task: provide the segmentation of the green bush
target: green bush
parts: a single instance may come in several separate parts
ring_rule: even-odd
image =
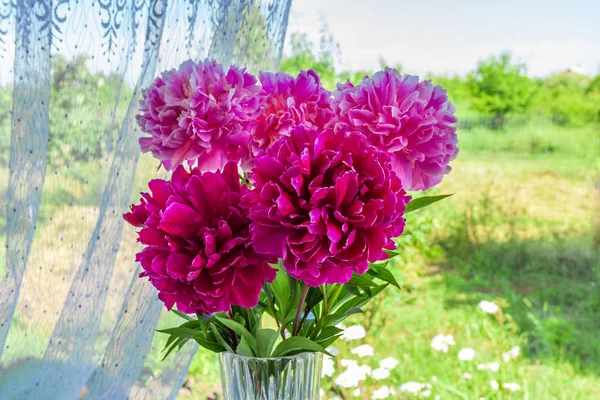
[[[473,106],[481,113],[497,117],[500,124],[504,116],[514,114],[524,114],[528,112],[531,106],[533,97],[539,86],[538,82],[526,76],[526,66],[522,64],[513,64],[509,54],[502,54],[498,57],[493,56],[487,60],[480,61],[476,69],[467,78],[467,83],[473,97]]]

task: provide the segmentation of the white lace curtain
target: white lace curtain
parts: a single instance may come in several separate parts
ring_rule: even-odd
[[[251,71],[276,69],[282,50],[291,0],[0,0],[0,399],[142,399],[170,399],[176,397],[196,347],[189,343],[177,355],[160,362],[164,335],[154,333],[157,328],[171,324],[151,284],[138,278],[139,266],[133,261],[137,249],[134,230],[124,226],[122,215],[150,179],[164,174],[156,171],[157,162],[139,153],[135,118],[140,92],[163,70],[173,68],[186,59],[214,57],[223,64],[247,65]]]

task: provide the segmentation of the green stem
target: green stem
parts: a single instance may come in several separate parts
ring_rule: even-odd
[[[318,318],[317,323],[310,337],[311,340],[314,340],[317,336],[319,332],[322,328],[322,326],[327,315],[329,310],[329,305],[335,303],[335,301],[341,292],[343,285],[338,285],[334,290],[331,296],[331,299],[327,300],[327,293],[324,289],[323,311],[321,314],[320,318]]]
[[[292,336],[297,336],[300,330],[300,316],[303,309],[303,306],[308,293],[308,291],[310,287],[307,285],[303,283],[303,287],[301,295],[296,314],[294,322],[294,326]]]
[[[229,329],[230,333],[232,336],[232,342],[234,350],[237,352],[238,342],[237,338],[237,334],[231,329]],[[229,312],[229,316],[231,320],[234,320],[234,314],[232,309],[230,308]]]
[[[334,290],[334,291],[330,300],[329,304],[333,304],[337,299],[343,288],[343,285],[338,285]]]

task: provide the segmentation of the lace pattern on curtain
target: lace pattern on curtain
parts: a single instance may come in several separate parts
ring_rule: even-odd
[[[173,323],[149,282],[137,278],[139,266],[133,261],[137,246],[133,229],[124,226],[122,214],[150,179],[164,175],[151,157],[139,153],[137,140],[140,134],[135,122],[140,92],[163,70],[173,68],[188,58],[214,57],[223,64],[247,65],[251,71],[277,69],[282,50],[291,0],[0,0],[0,204],[6,202],[0,216],[0,399],[73,399],[84,395],[91,399],[163,399],[176,397],[196,348],[190,343],[175,356],[160,362],[164,339],[154,330]]]

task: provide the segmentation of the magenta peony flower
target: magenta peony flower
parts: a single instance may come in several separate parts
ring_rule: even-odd
[[[282,257],[284,266],[290,275],[312,286],[347,282],[355,271],[362,275],[368,268],[368,263],[386,258],[383,248],[396,248],[392,238],[402,234],[405,221],[403,217],[405,205],[410,199],[405,193],[397,176],[391,171],[389,156],[375,147],[367,145],[364,136],[357,132],[346,132],[342,129],[311,130],[299,125],[292,130],[289,137],[284,137],[272,145],[265,154],[257,157],[251,176],[254,187],[242,200],[243,205],[249,208],[250,228],[254,249],[259,253]]]
[[[140,277],[147,276],[159,292],[158,296],[170,310],[176,303],[178,310],[187,313],[211,313],[229,310],[233,304],[249,308],[256,305],[264,282],[273,280],[277,272],[267,264],[275,261],[273,257],[257,254],[250,245],[249,220],[239,204],[241,196],[248,191],[247,186],[240,186],[237,165],[231,162],[226,164],[222,172],[201,172],[197,167],[188,173],[182,165],[174,170],[171,181],[156,179],[149,182],[150,193],[143,193],[140,204],[131,206],[131,212],[124,215],[125,220],[134,226],[141,227],[137,240],[146,246],[136,257],[144,270]]]
[[[387,68],[383,71],[378,72],[371,78],[366,77],[356,87],[349,83],[337,87],[332,104],[341,124],[360,131],[367,136],[369,143],[391,154],[393,168],[407,190],[425,190],[439,183],[444,175],[451,171],[449,164],[458,154],[454,107],[448,100],[444,89],[439,86],[433,86],[430,81],[419,82],[418,77],[403,75],[393,69]]]
[[[261,112],[261,104],[260,87],[257,83],[256,78],[242,69],[232,66],[226,73],[221,65],[210,59],[197,63],[189,60],[181,64],[178,69],[165,72],[148,89],[144,90],[137,119],[141,130],[151,136],[139,138],[140,146],[143,152],[151,152],[169,170],[187,161],[191,164],[197,160],[197,166],[202,170],[215,170],[222,167],[229,160],[237,161],[246,155],[250,137],[250,125]]]
[[[265,150],[274,142],[282,136],[287,136],[296,125],[303,125],[310,129],[322,129],[331,119],[333,115],[330,105],[331,94],[321,86],[318,74],[312,70],[301,72],[296,78],[284,73],[267,73],[261,72],[259,76],[262,85],[265,102],[263,112],[256,121],[252,136],[251,151],[252,155],[256,155]]]

